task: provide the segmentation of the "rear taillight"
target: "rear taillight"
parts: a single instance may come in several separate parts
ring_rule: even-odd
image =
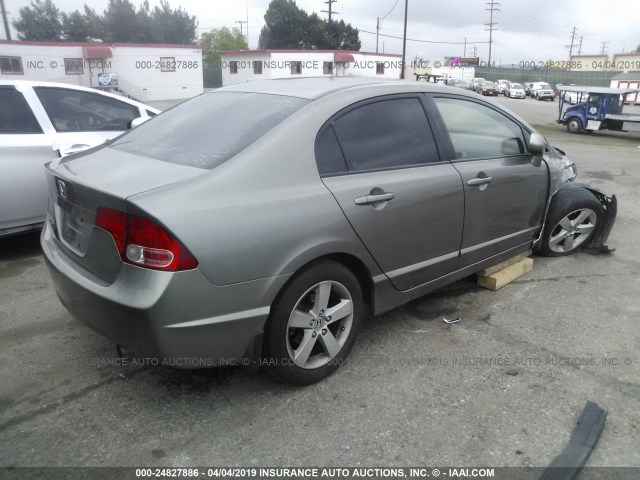
[[[146,218],[106,208],[99,208],[97,213],[96,226],[104,229],[111,233],[119,250],[122,260],[128,263],[153,269],[170,271],[185,270],[196,268],[198,263],[191,253],[176,239],[161,226]]]

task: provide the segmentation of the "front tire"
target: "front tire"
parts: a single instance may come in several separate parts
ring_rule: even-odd
[[[581,119],[577,117],[571,117],[566,123],[566,127],[568,132],[571,133],[578,134],[582,132],[583,126]]]
[[[264,360],[267,371],[283,382],[298,385],[306,385],[318,382],[332,373],[340,366],[352,347],[364,313],[364,305],[361,287],[355,275],[343,265],[333,261],[326,260],[311,265],[297,275],[285,288],[273,306],[265,331]]]
[[[543,235],[540,253],[546,256],[563,256],[572,254],[584,248],[595,234],[604,215],[604,211],[602,205],[592,193],[582,188],[567,188],[558,192],[553,199],[548,215]]]

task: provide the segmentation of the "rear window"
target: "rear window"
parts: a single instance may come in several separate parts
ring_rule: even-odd
[[[237,154],[292,114],[307,104],[309,100],[293,97],[253,93],[233,92],[214,92],[195,97],[139,126],[117,139],[110,148],[167,162],[207,169],[213,169]]]

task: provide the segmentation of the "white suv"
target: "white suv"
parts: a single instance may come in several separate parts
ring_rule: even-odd
[[[532,85],[531,91],[531,98],[537,98],[539,101],[542,100],[548,99],[554,102],[555,98],[555,94],[553,90],[549,84],[544,82],[537,82]]]

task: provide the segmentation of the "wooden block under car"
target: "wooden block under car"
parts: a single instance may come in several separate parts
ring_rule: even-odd
[[[533,258],[524,258],[490,275],[484,276],[478,275],[478,279],[477,282],[479,286],[493,290],[497,290],[527,273],[531,271],[533,267]]]
[[[520,261],[525,258],[532,256],[532,250],[528,250],[508,259],[498,263],[488,268],[483,270],[476,275],[481,276],[489,276],[503,269]]]

